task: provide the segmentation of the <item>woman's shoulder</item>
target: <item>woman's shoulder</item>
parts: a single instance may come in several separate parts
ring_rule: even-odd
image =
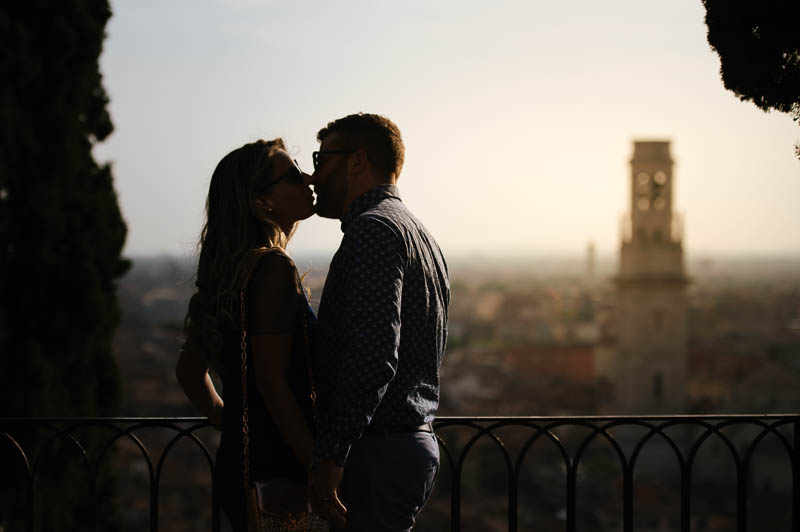
[[[249,286],[266,285],[276,286],[285,284],[296,287],[298,284],[298,279],[296,267],[292,259],[282,249],[271,249],[266,251],[258,258],[249,281]]]
[[[277,251],[269,251],[259,257],[248,283],[247,294],[248,306],[247,310],[248,320],[248,326],[251,334],[279,334],[289,333],[295,329],[297,313],[301,308],[301,289],[293,261],[284,253]]]
[[[281,270],[295,270],[295,266],[293,261],[285,251],[279,248],[270,248],[262,252],[257,261],[256,268],[273,268]]]

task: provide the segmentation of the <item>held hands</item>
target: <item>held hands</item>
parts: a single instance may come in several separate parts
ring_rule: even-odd
[[[338,492],[343,470],[331,460],[324,460],[312,466],[309,476],[308,493],[308,498],[313,511],[323,518],[330,521],[335,527],[342,528],[346,525],[347,509],[339,499]]]

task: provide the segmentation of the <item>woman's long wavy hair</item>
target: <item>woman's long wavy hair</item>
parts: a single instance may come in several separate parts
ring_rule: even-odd
[[[199,257],[196,275],[197,290],[190,300],[184,323],[185,347],[204,356],[212,372],[222,375],[221,357],[224,329],[239,329],[239,292],[245,285],[259,257],[271,249],[285,247],[292,233],[286,236],[277,224],[257,217],[256,199],[268,190],[271,181],[273,156],[277,150],[285,150],[284,140],[277,138],[270,141],[259,140],[245,145],[227,154],[218,164],[212,176],[206,203],[206,219],[199,241]]]

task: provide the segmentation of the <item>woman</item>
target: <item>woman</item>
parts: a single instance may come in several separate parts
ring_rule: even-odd
[[[247,341],[247,388],[249,419],[249,466],[251,479],[288,478],[305,479],[306,469],[312,459],[312,408],[307,363],[309,334],[313,333],[314,317],[302,291],[295,266],[284,250],[298,222],[314,214],[313,194],[304,175],[285,150],[282,139],[267,141],[259,140],[232,151],[221,160],[212,175],[206,206],[206,223],[201,234],[196,293],[191,297],[185,323],[186,338],[176,369],[177,379],[192,403],[223,431],[216,462],[215,481],[220,504],[237,532],[246,528],[243,482],[243,442],[240,290],[244,288]],[[223,397],[218,396],[208,372],[219,374],[223,383]]]

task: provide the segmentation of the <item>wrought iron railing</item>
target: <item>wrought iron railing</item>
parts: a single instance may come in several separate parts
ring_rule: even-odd
[[[442,467],[437,484],[440,498],[449,497],[449,530],[459,531],[472,525],[462,519],[464,497],[485,500],[490,497],[505,499],[507,531],[516,531],[526,526],[520,519],[520,510],[529,500],[523,493],[536,471],[556,471],[564,476],[563,500],[555,504],[560,529],[569,531],[610,529],[634,531],[635,489],[644,477],[673,479],[679,495],[674,529],[684,531],[702,529],[702,522],[693,517],[694,485],[704,478],[734,477],[733,500],[728,502],[734,509],[736,531],[763,530],[748,514],[748,503],[755,490],[753,476],[759,473],[755,457],[759,452],[768,469],[784,476],[787,503],[776,510],[785,514],[785,530],[800,532],[800,414],[782,415],[626,416],[554,417],[439,417],[434,424],[440,444]],[[124,445],[127,454],[137,454],[141,476],[146,477],[150,531],[159,531],[159,501],[163,468],[179,442],[185,440],[199,449],[210,480],[216,434],[204,418],[189,417],[149,418],[56,419],[0,418],[0,471],[9,472],[15,468],[23,472],[17,487],[27,493],[26,504],[35,528],[37,487],[42,470],[42,456],[53,442],[61,441],[73,446],[93,487],[100,465],[111,460],[109,451]],[[608,499],[619,505],[617,521],[606,519],[606,524],[585,525],[578,522],[599,505],[608,505],[608,500],[578,500],[579,486],[588,487],[594,482],[612,484],[622,495]],[[494,455],[493,474],[505,473],[502,489],[491,494],[482,493],[485,461]],[[591,454],[591,464],[606,464],[599,469],[616,471],[616,480],[592,479],[592,472],[581,471]],[[211,487],[210,529],[220,531],[220,515],[215,492]],[[106,434],[90,454],[82,438],[89,432]],[[158,434],[157,443],[146,442],[148,431]],[[477,471],[467,474],[472,459],[477,460]]]

